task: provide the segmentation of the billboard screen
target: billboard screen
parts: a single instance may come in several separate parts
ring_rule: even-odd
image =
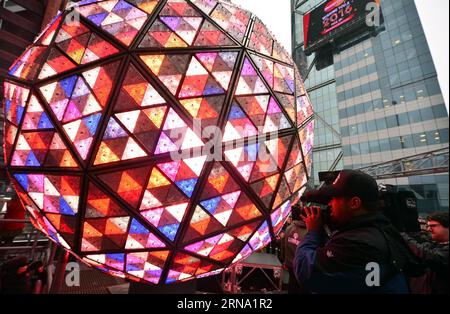
[[[366,17],[370,10],[368,4],[373,3],[380,7],[379,0],[331,0],[324,3],[304,16],[304,41],[305,49],[309,49],[320,46],[346,32],[344,31],[351,21],[353,25],[357,25],[365,23]]]

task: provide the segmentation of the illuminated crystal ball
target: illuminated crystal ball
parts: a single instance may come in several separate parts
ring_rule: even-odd
[[[294,202],[298,201],[310,176],[314,122],[310,102],[299,74],[291,58],[257,17],[231,3],[212,0],[89,0],[79,2],[56,18],[37,40],[11,67],[5,85],[5,155],[10,176],[36,227],[54,241],[88,264],[111,274],[146,283],[164,284],[217,274],[267,245],[280,231]]]

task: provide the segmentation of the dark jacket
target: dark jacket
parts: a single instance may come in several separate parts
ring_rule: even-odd
[[[283,239],[284,257],[283,262],[284,260],[284,265],[286,269],[293,269],[293,262],[295,255],[296,249],[305,236],[307,232],[306,226],[304,222],[295,220],[289,226],[286,230],[285,235]]]
[[[332,235],[331,239],[324,244],[323,237],[313,230],[308,233],[297,249],[294,264],[294,270],[298,280],[302,284],[313,293],[338,294],[355,294],[390,293],[405,294],[409,293],[406,277],[400,270],[407,257],[400,256],[398,252],[409,252],[400,235],[383,215],[378,213],[359,217]],[[365,281],[373,269],[366,270],[368,264],[373,262],[378,263],[380,270],[380,287],[370,287]]]
[[[449,243],[441,244],[431,241],[426,241],[422,242],[404,233],[402,235],[412,251],[419,259],[421,265],[426,271],[425,275],[417,279],[413,279],[411,283],[412,292],[419,294],[449,294]]]
[[[28,258],[21,256],[9,260],[0,266],[0,294],[29,294],[32,292],[30,278],[30,274],[28,270],[20,274],[17,273],[20,268],[28,265]]]

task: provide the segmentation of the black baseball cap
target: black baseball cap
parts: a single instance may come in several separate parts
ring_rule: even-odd
[[[378,186],[376,180],[369,175],[363,172],[355,170],[342,170],[332,185],[325,186],[317,190],[310,191],[304,194],[301,199],[304,202],[312,202],[320,204],[328,204],[332,198],[341,196],[352,197],[359,197],[363,203],[370,202],[377,202],[379,197]]]

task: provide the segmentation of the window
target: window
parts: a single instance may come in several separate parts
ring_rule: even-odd
[[[400,126],[399,125],[397,117],[397,115],[392,116],[386,117],[387,125],[388,128],[392,128]]]
[[[383,104],[382,100],[380,99],[376,99],[378,100],[373,101],[373,106],[374,110],[381,109],[384,107]]]
[[[389,139],[390,149],[393,150],[398,150],[402,148],[402,143],[401,145],[400,138],[398,137],[393,138]]]
[[[372,120],[367,122],[367,131],[368,133],[377,131],[376,121],[374,120]]]
[[[345,157],[350,156],[351,156],[351,150],[349,145],[345,145],[347,146],[343,146],[343,154]]]
[[[360,104],[356,106],[356,110],[355,110],[357,115],[364,114],[365,112],[364,108],[364,104]]]
[[[420,114],[422,118],[423,121],[426,121],[434,119],[433,109],[431,108],[425,108],[420,110]]]
[[[410,88],[406,89],[404,93],[405,97],[405,101],[408,102],[412,101],[417,99],[415,90],[413,88]]]
[[[394,86],[400,83],[400,75],[397,73],[392,73],[389,77],[390,84],[393,86]]]
[[[356,143],[358,144],[354,144],[350,145],[351,151],[351,155],[360,155],[360,144]]]
[[[345,98],[343,99],[348,99],[353,98],[353,93],[351,89],[348,90],[347,89],[344,93],[340,93],[343,94]]]
[[[361,123],[357,125],[358,130],[358,134],[363,134],[367,133],[366,123],[365,125],[365,123]]]
[[[435,68],[433,62],[429,62],[422,64],[422,68],[424,75],[433,74],[435,73]]]
[[[427,93],[423,86],[422,86],[416,90],[417,99],[424,99],[422,98],[427,97]]]
[[[366,142],[364,143],[360,143],[360,151],[361,155],[369,154],[370,153],[369,144],[370,143]]]
[[[353,96],[351,97],[357,97],[362,95],[361,86],[357,86],[353,88]]]
[[[414,146],[416,147],[425,146],[427,145],[427,137],[425,133],[420,134],[420,133],[418,134],[414,134],[413,137]]]
[[[379,139],[380,149],[382,152],[384,151],[388,151],[391,150],[390,142],[389,139],[381,139],[380,141]]]
[[[437,79],[431,79],[433,80],[428,80],[426,83],[427,88],[429,96],[430,95],[436,95],[441,93],[440,87],[438,82]]]
[[[380,118],[382,119],[377,119],[376,121],[378,131],[379,130],[383,130],[387,128],[386,121],[386,119],[384,118]]]
[[[400,127],[401,126],[408,125],[410,123],[409,120],[408,115],[407,113],[402,113],[397,116],[398,118],[398,122]]]
[[[402,144],[402,148],[406,149],[410,148],[414,148],[414,143],[412,135],[407,135],[399,137],[401,138],[400,140]]]
[[[408,69],[409,67],[408,63],[405,61],[403,62],[402,62],[397,65],[399,70],[399,71],[403,71]],[[403,58],[400,60],[405,60],[407,59],[403,59]]]
[[[393,100],[393,104],[395,102],[397,104],[401,103],[402,99],[404,99],[403,91],[402,90],[398,90],[392,93]],[[401,99],[400,97],[402,96],[403,98]]]
[[[349,126],[349,134],[350,136],[354,136],[358,134],[358,130],[356,125],[351,125],[353,126]]]
[[[421,122],[421,120],[420,111],[416,110],[417,111],[412,111],[408,113],[408,115],[410,123],[416,123]]]
[[[355,114],[355,106],[354,106],[347,108],[347,116],[350,117],[355,116],[356,112]]]
[[[376,67],[374,63],[369,65],[368,64],[367,71],[369,74],[376,72],[374,71],[376,71]]]
[[[434,118],[437,119],[441,118],[448,117],[447,109],[446,108],[444,104],[440,104],[442,105],[439,105],[432,107],[433,115],[434,113]]]
[[[412,76],[416,78],[420,78],[422,75],[422,70],[420,66],[414,66],[416,67],[411,67],[410,70],[412,74]]]
[[[370,89],[370,85],[368,84],[364,84],[366,85],[362,85],[361,88],[361,95],[364,95],[370,92],[371,91]]]
[[[372,140],[374,141],[370,141],[369,144],[370,153],[379,153],[381,151],[380,146],[380,144],[378,140]]]
[[[373,106],[372,102],[368,101],[370,102],[366,102],[364,105],[364,111],[367,112],[373,111]]]
[[[426,132],[426,136],[428,145],[433,145],[440,144],[441,142],[441,137],[439,132],[437,131],[429,131],[431,132]]]
[[[448,143],[449,141],[449,129],[443,129],[439,131],[441,138],[441,142],[444,143]]]
[[[380,89],[379,81],[377,80],[371,82],[369,83],[371,91],[372,92],[373,92]]]
[[[410,71],[409,69],[407,70],[401,71],[399,74],[402,83],[409,82],[412,78],[412,76]]]
[[[346,127],[341,128],[341,135],[344,137],[349,137],[350,135],[349,128],[348,126]]]

